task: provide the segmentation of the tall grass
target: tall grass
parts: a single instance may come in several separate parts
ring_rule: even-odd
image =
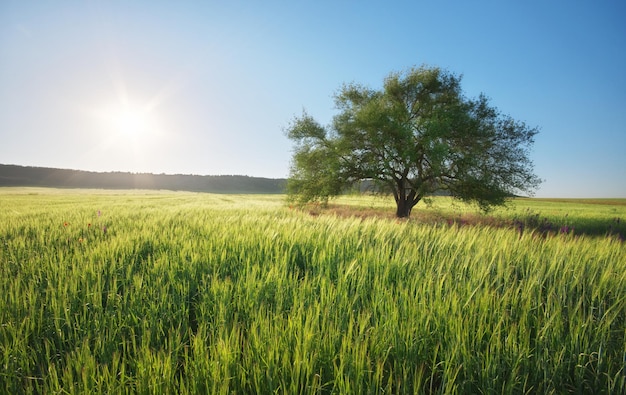
[[[7,190],[0,193],[0,295],[0,393],[564,393],[625,393],[626,387],[626,256],[624,244],[613,238],[556,234],[546,238],[504,227],[466,226],[317,215],[284,207],[280,197],[169,193],[75,192]]]

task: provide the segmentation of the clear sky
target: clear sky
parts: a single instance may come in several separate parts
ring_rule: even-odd
[[[544,180],[537,197],[626,197],[626,3],[622,1],[527,1],[464,0],[418,1],[24,1],[0,1],[0,163],[100,171],[123,171],[205,175],[236,174],[274,178],[287,177],[292,147],[283,130],[304,109],[323,124],[329,124],[335,112],[332,96],[343,83],[358,82],[379,89],[388,73],[422,65],[438,66],[463,76],[462,88],[470,98],[482,92],[503,112],[540,129],[532,154],[537,174]]]

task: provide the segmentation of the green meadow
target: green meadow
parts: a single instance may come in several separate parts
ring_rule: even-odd
[[[519,199],[487,215],[444,197],[433,198],[429,205],[419,203],[409,220],[395,220],[392,200],[368,196],[351,196],[332,201],[330,207],[290,208],[282,195],[224,195],[178,192],[76,190],[1,188],[0,199],[0,394],[164,393],[416,394],[626,393],[626,199],[567,200]]]

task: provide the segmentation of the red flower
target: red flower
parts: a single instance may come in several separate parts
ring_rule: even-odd
[[[66,227],[70,224],[68,222],[64,222],[64,227]]]

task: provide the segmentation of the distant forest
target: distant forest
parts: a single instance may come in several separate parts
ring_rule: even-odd
[[[284,193],[287,180],[234,175],[205,176],[195,175],[175,175],[120,172],[94,172],[75,170],[9,165],[0,164],[0,187],[8,186],[69,188],[112,189],[145,189],[221,193],[246,193],[275,194]]]

